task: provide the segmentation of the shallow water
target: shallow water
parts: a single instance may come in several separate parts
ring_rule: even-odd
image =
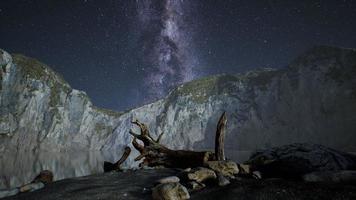
[[[102,167],[104,160],[111,160],[106,158],[102,152],[59,152],[54,153],[46,152],[41,153],[25,152],[20,152],[18,153],[5,153],[0,156],[0,189],[5,188],[15,187],[32,181],[35,176],[37,176],[40,171],[45,170],[51,170],[54,174],[54,179],[58,180],[66,178],[82,176],[103,172]]]
[[[103,162],[108,161],[112,162],[118,158],[114,158],[109,153],[94,151],[86,152],[78,151],[76,152],[47,152],[37,153],[31,152],[5,153],[0,155],[0,189],[16,187],[30,182],[43,170],[51,170],[54,174],[54,180],[59,180],[67,178],[84,176],[92,174],[103,173]],[[226,150],[226,156],[237,162],[246,161],[251,152],[247,151],[242,151]]]

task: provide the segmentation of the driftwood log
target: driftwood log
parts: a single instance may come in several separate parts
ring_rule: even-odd
[[[216,135],[215,142],[215,152],[216,160],[221,161],[221,160],[225,160],[224,145],[225,132],[227,121],[226,112],[224,112],[220,118],[217,125]]]
[[[106,162],[105,160],[104,165],[104,172],[107,172],[115,170],[119,170],[121,169],[120,167],[123,162],[127,159],[131,152],[131,148],[127,146],[126,146],[124,150],[124,152],[120,159],[115,163]]]
[[[140,128],[140,135],[130,130],[130,134],[134,136],[132,143],[135,149],[139,151],[140,155],[134,161],[138,161],[142,160],[140,167],[148,166],[153,167],[161,166],[171,168],[192,168],[202,166],[208,161],[217,160],[225,160],[224,151],[224,138],[225,126],[227,121],[226,117],[226,113],[224,112],[220,119],[218,123],[216,134],[216,146],[215,144],[216,153],[208,151],[200,151],[178,150],[173,150],[168,148],[160,143],[163,133],[160,134],[156,140],[152,138],[146,125],[136,120],[132,122]],[[136,140],[140,140],[143,144],[141,144]]]

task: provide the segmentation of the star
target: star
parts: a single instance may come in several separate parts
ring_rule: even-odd
[[[199,0],[189,1],[163,0],[111,1],[54,1],[50,3],[43,1],[36,2],[26,1],[0,0],[0,18],[1,30],[6,30],[0,37],[1,48],[13,53],[19,53],[33,57],[49,65],[57,72],[74,88],[84,90],[91,98],[94,104],[101,107],[124,110],[154,101],[155,97],[165,97],[169,89],[188,81],[219,73],[233,74],[246,72],[260,66],[267,66],[282,68],[302,52],[314,45],[321,44],[356,48],[356,1],[347,0],[339,1],[322,1],[318,0],[298,1],[234,1]]]

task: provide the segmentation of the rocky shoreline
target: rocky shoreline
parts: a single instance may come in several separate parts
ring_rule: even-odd
[[[4,198],[4,200],[48,200],[69,199],[67,200],[82,199],[94,200],[101,199],[124,199],[129,200],[148,199],[152,199],[151,190],[157,180],[168,176],[172,176],[182,171],[177,169],[144,169],[142,170],[130,170],[123,172],[113,172],[62,180],[48,184],[45,188],[29,193],[23,193],[13,197]],[[281,179],[272,179],[257,180],[249,178],[233,179],[229,185],[219,187],[207,185],[204,189],[190,194],[190,199],[240,199],[244,200],[257,199],[346,199],[356,199],[356,183],[314,183],[298,181],[293,181]]]
[[[151,168],[145,167],[138,169],[119,169],[106,173],[62,180],[52,183],[53,174],[48,171],[41,172],[32,182],[17,189],[17,195],[4,199],[56,199],[164,199],[170,200],[197,199],[317,199],[356,199],[356,159],[355,155],[342,152],[321,145],[296,143],[273,148],[257,152],[251,156],[249,160],[242,164],[227,160],[213,161],[206,161],[203,166],[183,169],[158,167]],[[44,185],[38,189],[38,184]]]

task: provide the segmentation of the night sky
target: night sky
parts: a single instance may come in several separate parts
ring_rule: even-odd
[[[237,73],[263,67],[283,68],[294,58],[313,45],[332,45],[356,48],[356,1],[348,0],[323,1],[303,0],[183,0],[75,0],[0,0],[0,48],[12,53],[19,53],[36,58],[47,64],[62,75],[74,88],[86,91],[94,103],[99,106],[116,110],[124,110],[135,107],[162,97],[177,84],[208,75],[220,73]]]

